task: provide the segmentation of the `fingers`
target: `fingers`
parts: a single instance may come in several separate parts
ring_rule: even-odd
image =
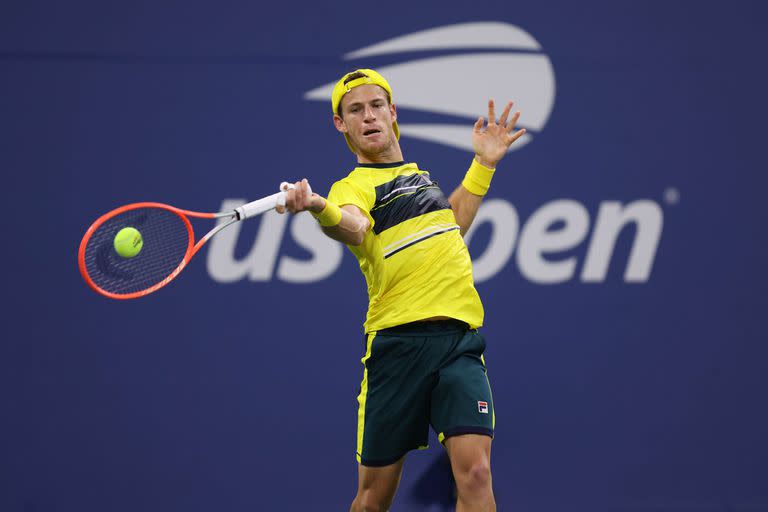
[[[484,123],[484,119],[481,115],[477,120],[473,128],[474,132],[478,132],[479,133],[482,129]]]
[[[503,126],[506,125],[508,116],[510,112],[513,105],[513,102],[510,101],[506,106],[499,120],[499,124]]]
[[[522,129],[512,134],[510,142],[510,144],[514,142],[526,133],[526,129]]]
[[[518,111],[514,113],[506,126],[506,130],[508,133],[512,131],[514,129],[517,122],[522,112]]]
[[[296,189],[297,201],[296,208],[297,212],[302,211],[306,208],[305,207],[307,193],[305,185],[306,179],[303,180],[295,184]]]
[[[297,213],[301,210],[303,203],[303,191],[301,186],[301,182],[294,182],[294,190],[289,191],[289,195],[292,192],[293,200],[289,203],[288,198],[286,201],[288,208],[291,213]]]
[[[286,203],[284,207],[280,206],[276,206],[276,211],[281,214],[287,211],[291,213],[297,213],[309,209],[311,203],[312,195],[309,191],[310,189],[307,178],[293,183],[293,188],[286,191]]]
[[[274,208],[279,214],[283,214],[287,211],[293,213],[293,206],[295,203],[295,189],[291,189],[285,190],[284,188],[283,192],[285,192],[285,205],[278,205]]]
[[[494,102],[491,98],[488,103],[488,126],[496,124],[495,111]]]
[[[514,128],[520,116],[520,111],[515,112],[510,119],[509,116],[514,103],[510,101],[506,105],[501,116],[498,120],[498,125],[505,128],[507,132],[511,132]],[[488,102],[488,126],[492,126],[497,124],[497,121],[495,117],[495,106],[494,102],[491,98]],[[475,126],[475,131],[477,131],[483,126],[479,119]]]

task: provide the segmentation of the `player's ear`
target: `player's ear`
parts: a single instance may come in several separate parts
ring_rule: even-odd
[[[390,103],[390,110],[393,122],[397,120],[396,104]]]
[[[337,130],[342,133],[347,133],[348,129],[344,121],[340,116],[335,114],[333,118],[334,125]]]

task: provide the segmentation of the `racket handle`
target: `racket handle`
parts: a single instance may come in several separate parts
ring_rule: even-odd
[[[244,219],[256,216],[275,208],[279,204],[285,204],[285,192],[279,192],[258,200],[247,203],[235,209],[239,220],[244,220]]]
[[[295,188],[293,184],[283,182],[280,186],[281,191],[277,193],[243,205],[235,209],[239,220],[242,220],[259,215],[275,208],[279,205],[284,206],[286,202],[286,191]],[[310,195],[312,194],[311,188],[308,186]]]

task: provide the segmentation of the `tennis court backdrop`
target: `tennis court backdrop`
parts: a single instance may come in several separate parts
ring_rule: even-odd
[[[364,281],[350,252],[321,236],[311,218],[268,215],[230,229],[212,240],[176,281],[145,299],[119,302],[99,297],[84,284],[76,269],[77,244],[91,221],[114,206],[137,201],[158,201],[193,210],[218,211],[274,192],[281,181],[306,177],[322,195],[354,166],[354,158],[330,122],[330,86],[345,71],[369,66],[389,77],[398,109],[403,152],[449,191],[459,183],[472,158],[469,131],[489,99],[517,102],[527,134],[501,164],[468,241],[486,314],[487,361],[498,416],[492,463],[499,510],[552,511],[768,511],[766,295],[765,118],[765,9],[760,2],[544,2],[394,2],[381,3],[129,2],[5,2],[0,7],[0,163],[2,169],[4,302],[0,354],[0,511],[146,511],[345,510],[355,491],[356,408],[366,298]],[[437,441],[429,452],[411,453],[394,510],[446,510],[451,491]]]

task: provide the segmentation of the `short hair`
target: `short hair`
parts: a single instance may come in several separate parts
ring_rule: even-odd
[[[357,71],[352,73],[343,80],[345,85],[352,81],[356,80],[360,78],[366,78],[369,76],[364,73],[360,71]],[[343,100],[343,95],[339,102],[337,115],[343,119],[343,110],[342,106]],[[388,104],[392,103],[388,92],[384,88],[379,86],[385,92]]]
[[[364,74],[364,73],[360,71],[356,71],[347,76],[343,82],[345,85],[354,80],[361,78],[365,78],[368,76]]]

